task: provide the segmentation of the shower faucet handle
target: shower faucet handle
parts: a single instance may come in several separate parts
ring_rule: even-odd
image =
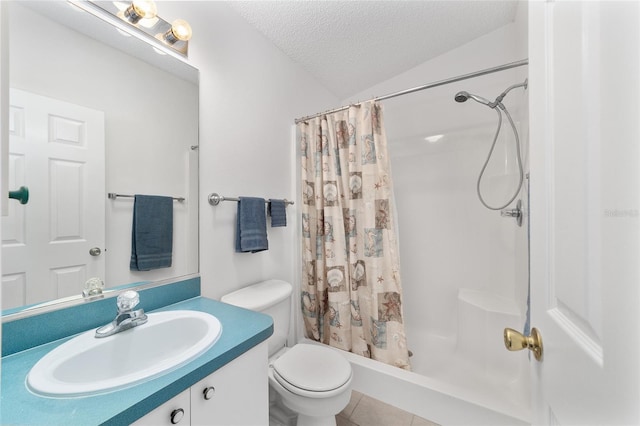
[[[518,225],[518,226],[522,226],[523,213],[522,210],[522,201],[520,200],[519,199],[516,205],[516,208],[512,209],[507,209],[501,210],[500,214],[501,214],[502,217],[511,217],[515,218]]]
[[[501,211],[501,216],[504,217],[518,217],[521,215],[521,211],[520,210],[516,208],[517,209],[506,209]]]

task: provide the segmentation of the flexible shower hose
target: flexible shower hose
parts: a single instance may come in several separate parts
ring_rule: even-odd
[[[494,108],[498,115],[498,125],[491,147],[477,180],[477,195],[482,204],[487,208],[491,210],[502,210],[511,204],[518,195],[522,186],[524,177],[523,170],[519,137],[514,123],[508,111],[502,103],[498,102],[498,108]],[[500,109],[504,111],[512,127],[515,137],[516,151],[517,161],[519,169],[519,181],[518,186],[512,197],[503,206],[496,207],[488,205],[484,199],[481,192],[480,186],[482,178],[493,153],[500,132],[502,121],[502,116]]]

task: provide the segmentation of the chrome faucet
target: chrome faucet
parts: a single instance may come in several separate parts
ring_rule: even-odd
[[[118,295],[117,300],[118,313],[115,319],[110,323],[98,328],[95,334],[95,338],[103,338],[143,324],[147,322],[147,316],[142,309],[132,310],[139,302],[139,294],[135,291],[129,290]]]

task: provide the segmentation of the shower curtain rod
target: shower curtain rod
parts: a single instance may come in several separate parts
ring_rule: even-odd
[[[528,59],[521,60],[482,70],[446,79],[401,91],[370,99],[376,101],[389,99],[407,94],[456,82],[489,74],[521,66],[528,65]],[[342,111],[347,109],[352,105],[348,105],[323,112],[299,118],[294,120],[295,124],[324,115]],[[362,103],[357,101],[356,105]]]

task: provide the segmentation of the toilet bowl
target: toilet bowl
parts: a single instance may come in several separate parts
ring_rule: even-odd
[[[268,280],[241,289],[220,298],[222,302],[271,315],[274,321],[274,334],[268,339],[269,351],[269,361],[268,378],[271,389],[276,393],[284,406],[298,414],[297,426],[336,426],[335,416],[347,406],[351,395],[352,371],[350,363],[336,351],[322,345],[302,343],[287,347],[286,343],[289,332],[292,287],[290,283],[279,280]]]
[[[290,348],[285,348],[270,360],[268,373],[270,386],[280,397],[283,404],[288,408],[298,413],[297,426],[335,426],[335,416],[348,405],[351,394],[352,372],[349,362],[333,350],[318,345],[304,344],[297,344]]]

